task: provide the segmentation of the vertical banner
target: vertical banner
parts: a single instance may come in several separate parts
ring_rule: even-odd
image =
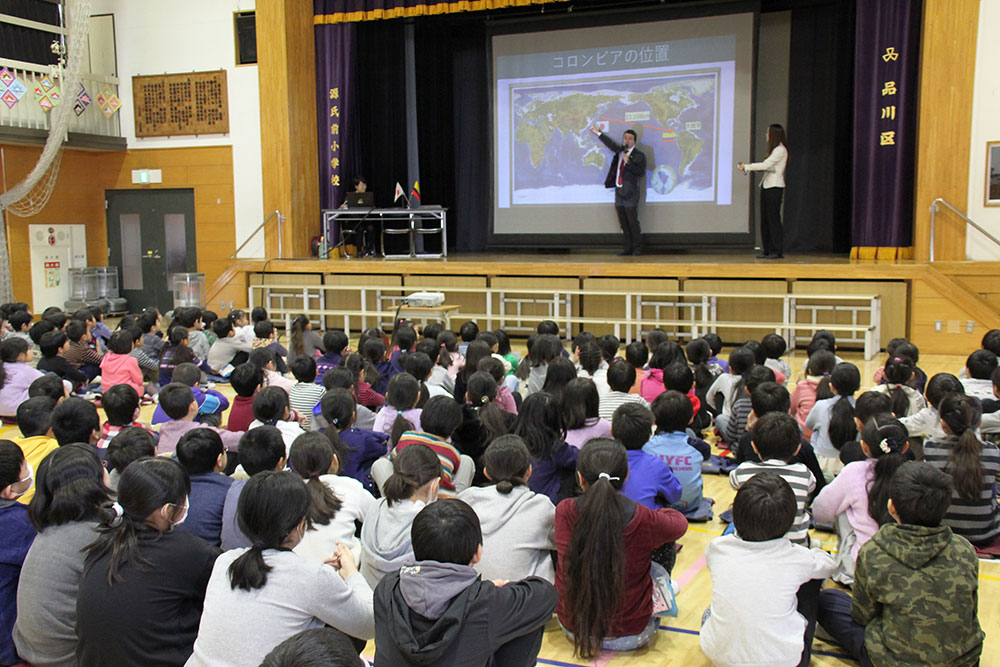
[[[360,167],[359,139],[356,135],[356,119],[354,82],[356,69],[354,44],[355,36],[355,25],[351,23],[315,26],[319,153],[320,195],[320,206],[323,210],[339,207],[344,200]],[[337,239],[327,239],[332,245]]]
[[[912,246],[916,142],[918,67],[920,52],[920,30],[921,0],[867,0],[857,3],[856,22],[854,116],[852,257],[899,257],[903,249]]]

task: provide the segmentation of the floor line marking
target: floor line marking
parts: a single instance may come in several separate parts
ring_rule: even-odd
[[[706,560],[703,553],[697,560],[675,579],[677,586],[677,592],[680,592],[706,565]]]

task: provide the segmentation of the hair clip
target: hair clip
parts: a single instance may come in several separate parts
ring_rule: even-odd
[[[616,481],[620,481],[620,477],[611,477],[607,472],[602,472],[598,474],[598,479],[604,478],[612,482]]]
[[[883,453],[891,453],[891,446],[887,438],[885,438],[879,443],[879,447]]]
[[[489,401],[489,397],[485,395],[480,398],[480,402],[482,405],[486,405]]]
[[[122,518],[124,514],[124,510],[122,506],[116,501],[112,503],[111,508],[115,515],[115,517],[111,520],[110,525],[112,526],[116,526],[120,523]]]

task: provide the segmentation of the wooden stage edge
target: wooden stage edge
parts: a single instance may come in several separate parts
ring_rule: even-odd
[[[700,254],[676,253],[650,254],[637,257],[620,257],[612,253],[590,253],[577,251],[563,254],[503,253],[474,253],[454,254],[446,258],[390,259],[375,258],[322,260],[313,258],[299,259],[239,260],[240,269],[248,272],[334,274],[492,276],[678,278],[812,279],[835,280],[906,280],[921,277],[930,264],[913,260],[853,260],[845,256],[825,255],[790,255],[778,260],[759,260],[747,252]],[[982,269],[988,274],[996,271],[996,264]]]

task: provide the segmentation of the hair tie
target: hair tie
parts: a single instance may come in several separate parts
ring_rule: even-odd
[[[480,398],[480,402],[482,405],[486,405],[489,401],[489,397],[485,395]]]
[[[334,425],[340,424],[339,423],[339,418],[335,417],[331,419],[331,423]]]
[[[440,347],[445,348],[446,346],[446,344],[441,342]]]
[[[887,454],[891,453],[891,446],[887,437],[879,443],[879,447],[883,453]]]
[[[829,377],[830,375],[831,374],[827,371],[825,372],[823,372],[822,376],[825,377]]]
[[[900,362],[903,360],[899,357],[895,357],[894,356],[893,361]]]
[[[116,501],[112,503],[111,508],[115,515],[109,524],[113,527],[119,525],[121,521],[124,514],[124,508]]]
[[[597,479],[606,479],[612,482],[616,481],[620,481],[620,477],[613,477],[609,474],[605,472],[600,472]]]

